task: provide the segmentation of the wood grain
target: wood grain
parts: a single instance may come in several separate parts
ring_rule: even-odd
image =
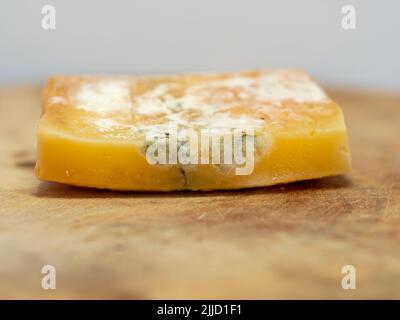
[[[400,97],[383,93],[345,90],[330,90],[331,97],[343,106],[349,129],[354,170],[348,175],[273,187],[227,192],[119,193],[78,188],[37,181],[33,174],[35,158],[35,126],[39,116],[40,89],[35,87],[4,89],[0,93],[0,298],[290,298],[400,298]],[[57,290],[41,289],[41,267],[48,263],[57,268]],[[357,290],[341,289],[341,267],[348,264],[355,265],[357,272]]]

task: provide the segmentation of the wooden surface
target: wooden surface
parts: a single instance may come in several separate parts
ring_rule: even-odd
[[[40,89],[34,88],[1,89],[0,99],[0,298],[400,298],[400,97],[379,93],[330,90],[330,94],[343,107],[349,129],[354,170],[350,175],[297,183],[289,185],[229,192],[121,193],[83,189],[37,181],[33,174],[35,158],[35,124],[39,117]],[[355,266],[357,273],[357,290],[341,289],[341,267],[349,264]],[[57,290],[43,290],[41,268],[48,264],[55,265],[57,272]]]

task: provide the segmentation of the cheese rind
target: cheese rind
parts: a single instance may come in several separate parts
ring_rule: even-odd
[[[238,73],[145,78],[115,77],[54,77],[49,80],[44,92],[43,114],[38,127],[38,154],[36,174],[39,179],[81,186],[119,190],[159,191],[232,189],[270,185],[345,173],[350,170],[350,159],[346,127],[341,110],[305,72],[284,70],[271,72],[246,72]],[[165,135],[171,140],[166,131],[171,121],[181,127],[199,132],[204,129],[251,129],[254,133],[254,167],[249,175],[237,175],[236,164],[151,164],[146,157],[149,136]]]

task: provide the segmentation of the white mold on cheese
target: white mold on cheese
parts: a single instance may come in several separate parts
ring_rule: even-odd
[[[80,108],[90,112],[105,113],[120,111],[131,111],[131,103],[129,83],[128,81],[120,80],[101,80],[92,83],[90,82],[80,85],[74,93],[72,98],[76,101],[76,108]]]

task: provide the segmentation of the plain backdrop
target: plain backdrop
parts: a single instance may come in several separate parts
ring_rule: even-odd
[[[264,69],[294,67],[306,69],[320,81],[339,85],[400,90],[400,0],[394,0],[153,0],[0,0],[0,85],[20,84],[35,81],[42,81],[51,74],[89,73],[122,73],[133,74],[239,70],[260,68]],[[341,25],[342,6],[350,4],[356,7],[356,30],[344,30]],[[56,8],[56,29],[50,31],[42,29],[42,5],[51,4]]]

